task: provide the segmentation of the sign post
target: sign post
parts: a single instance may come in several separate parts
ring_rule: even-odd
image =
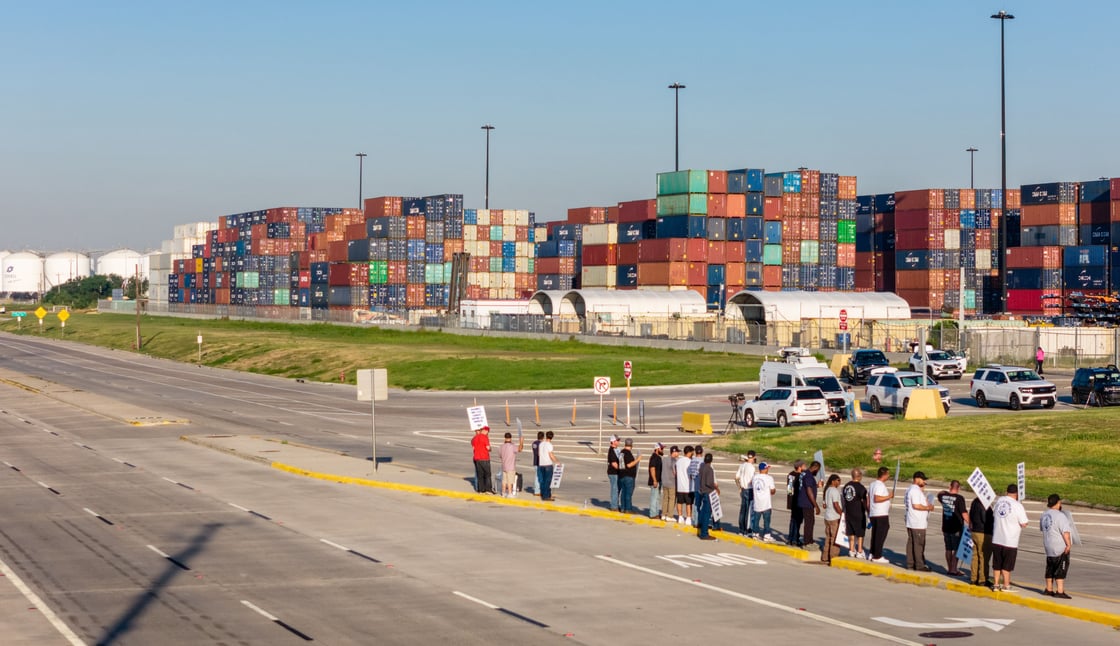
[[[375,402],[387,400],[388,395],[387,376],[387,369],[362,369],[357,371],[357,401],[371,401],[371,434],[372,460],[375,472],[378,468],[376,447],[375,422]],[[199,340],[201,348],[201,334]]]
[[[203,341],[203,336],[201,335],[201,331],[199,331],[197,336],[198,354],[198,363],[201,364],[202,345]]]
[[[41,306],[35,310],[34,314],[38,317],[39,329],[41,335],[43,328],[43,320],[47,313],[47,311]]]
[[[17,328],[20,329],[22,328],[22,320],[26,317],[27,313],[26,311],[14,311],[10,313],[12,317],[17,319]]]
[[[61,327],[60,336],[64,337],[64,333],[65,327],[66,322],[70,316],[68,310],[63,310],[58,313],[57,317],[59,318]]]
[[[1025,462],[1021,462],[1017,464],[1017,479],[1018,493],[1020,502],[1026,500],[1026,485],[1025,466]]]
[[[604,376],[594,377],[593,386],[594,391],[599,397],[600,402],[599,413],[599,453],[603,451],[602,437],[603,427],[603,403],[604,397],[610,394],[610,377]]]
[[[630,389],[632,373],[632,362],[627,359],[624,363],[624,376],[626,380],[626,426],[629,428],[631,424],[630,410],[631,394]]]
[[[839,309],[839,330],[843,333],[842,336],[843,341],[842,346],[842,353],[848,353],[848,336],[846,333],[848,329],[848,315],[846,309]]]

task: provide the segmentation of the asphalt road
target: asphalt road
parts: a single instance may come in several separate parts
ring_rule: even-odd
[[[179,441],[182,434],[254,434],[368,457],[371,431],[369,404],[356,401],[353,386],[305,383],[190,366],[77,345],[0,335],[0,488],[0,559],[43,603],[31,603],[14,584],[0,584],[3,642],[34,644],[68,643],[160,644],[398,643],[432,640],[453,643],[549,643],[565,638],[587,644],[706,639],[787,639],[792,629],[802,638],[871,642],[932,643],[922,634],[947,626],[983,637],[984,643],[1114,643],[1115,633],[1106,627],[940,590],[892,584],[723,543],[702,543],[682,532],[388,491],[372,491],[301,479]],[[559,455],[568,470],[557,497],[591,506],[604,506],[606,482],[599,445],[599,401],[588,393],[393,393],[376,407],[379,470],[417,466],[437,473],[460,474],[463,491],[471,488],[466,406],[485,404],[496,431],[505,429],[505,400],[528,434],[536,430],[534,399],[544,427],[557,431]],[[726,419],[728,387],[634,389],[644,404],[646,435],[628,431],[646,456],[653,440],[684,444],[696,438],[676,432],[681,410],[713,412],[713,425]],[[1076,552],[1070,592],[1114,598],[1120,523],[1115,514],[1078,511],[1083,546]],[[1025,586],[1040,579],[1036,529],[1025,532],[1017,582]],[[17,387],[29,375],[54,385],[50,397]],[[186,423],[141,426],[121,423],[121,414],[137,418],[190,421]],[[727,488],[736,464],[721,457],[717,474]],[[905,533],[898,529],[887,546],[897,559]],[[927,556],[940,563],[934,522]],[[649,491],[640,485],[634,499],[644,510]],[[725,496],[729,518],[735,518],[735,496]],[[606,421],[603,435],[622,429]]]

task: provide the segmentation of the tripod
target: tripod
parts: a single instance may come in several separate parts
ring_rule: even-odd
[[[725,427],[724,434],[728,434],[736,427],[746,426],[742,416],[742,404],[745,400],[745,395],[742,393],[738,393],[727,397],[731,407],[731,415]]]

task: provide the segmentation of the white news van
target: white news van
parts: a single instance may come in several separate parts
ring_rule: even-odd
[[[826,365],[819,362],[803,348],[783,348],[779,351],[785,359],[781,361],[766,361],[761,365],[759,381],[760,393],[770,389],[779,387],[810,386],[819,388],[824,394],[829,403],[830,412],[839,419],[844,419],[846,415],[847,403],[854,396],[845,390],[839,380]]]

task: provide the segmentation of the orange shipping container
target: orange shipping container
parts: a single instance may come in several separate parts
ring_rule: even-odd
[[[366,218],[390,216],[402,216],[402,204],[403,198],[399,196],[381,196],[383,197],[369,198],[364,200],[364,214]]]
[[[489,244],[489,256],[493,257],[502,258],[502,241],[490,241]]]
[[[743,241],[727,241],[725,244],[725,258],[727,263],[744,262],[746,257],[745,250],[746,243]]]
[[[708,241],[702,238],[689,238],[686,244],[686,260],[697,262],[706,262],[707,257]]]
[[[746,194],[726,194],[727,207],[726,212],[728,218],[740,218],[746,216]]]
[[[841,267],[856,267],[856,245],[853,243],[837,243],[837,261],[836,266]]]
[[[857,197],[857,176],[839,176],[838,181],[838,198],[841,200],[855,200]]]
[[[808,217],[806,218],[801,218],[801,222],[800,231],[802,240],[819,240],[819,231],[820,221],[816,218]]]
[[[1007,208],[1021,208],[1021,189],[1007,189]]]
[[[1077,225],[1077,205],[1070,203],[1057,204],[1029,205],[1022,207],[1020,213],[1020,226],[1048,226],[1052,225],[1071,226]]]
[[[387,261],[387,282],[390,284],[405,284],[407,281],[407,261]]]
[[[1063,247],[1057,246],[1046,246],[1042,247],[1008,247],[1007,252],[1007,267],[1019,269],[1033,268],[1052,269],[1058,269],[1062,267],[1063,257]]]
[[[639,263],[638,268],[638,285],[643,286],[687,286],[689,262],[671,262],[669,263]]]
[[[727,175],[726,171],[716,170],[708,170],[708,192],[715,194],[723,194],[727,193]]]
[[[424,216],[406,216],[406,236],[410,239],[422,239],[425,237],[426,225],[426,220]]]
[[[767,288],[780,288],[782,283],[782,267],[777,265],[765,265],[763,268],[763,286]]]
[[[406,288],[406,305],[411,308],[423,307],[425,301],[424,296],[425,284],[408,284]]]
[[[707,196],[707,217],[724,218],[728,216],[727,201],[727,194],[716,194],[712,193]],[[745,208],[745,195],[744,198],[744,210]]]
[[[688,269],[687,284],[691,286],[701,285],[706,287],[708,280],[708,264],[704,262],[688,262]]]
[[[777,197],[765,197],[763,204],[763,216],[765,220],[773,221],[777,221],[781,219],[781,199]]]
[[[803,170],[801,173],[801,193],[816,195],[820,193],[820,170]]]
[[[732,295],[733,291],[741,289],[745,286],[746,278],[745,270],[746,264],[742,262],[728,262],[725,266],[725,279],[727,287],[727,294]]]

